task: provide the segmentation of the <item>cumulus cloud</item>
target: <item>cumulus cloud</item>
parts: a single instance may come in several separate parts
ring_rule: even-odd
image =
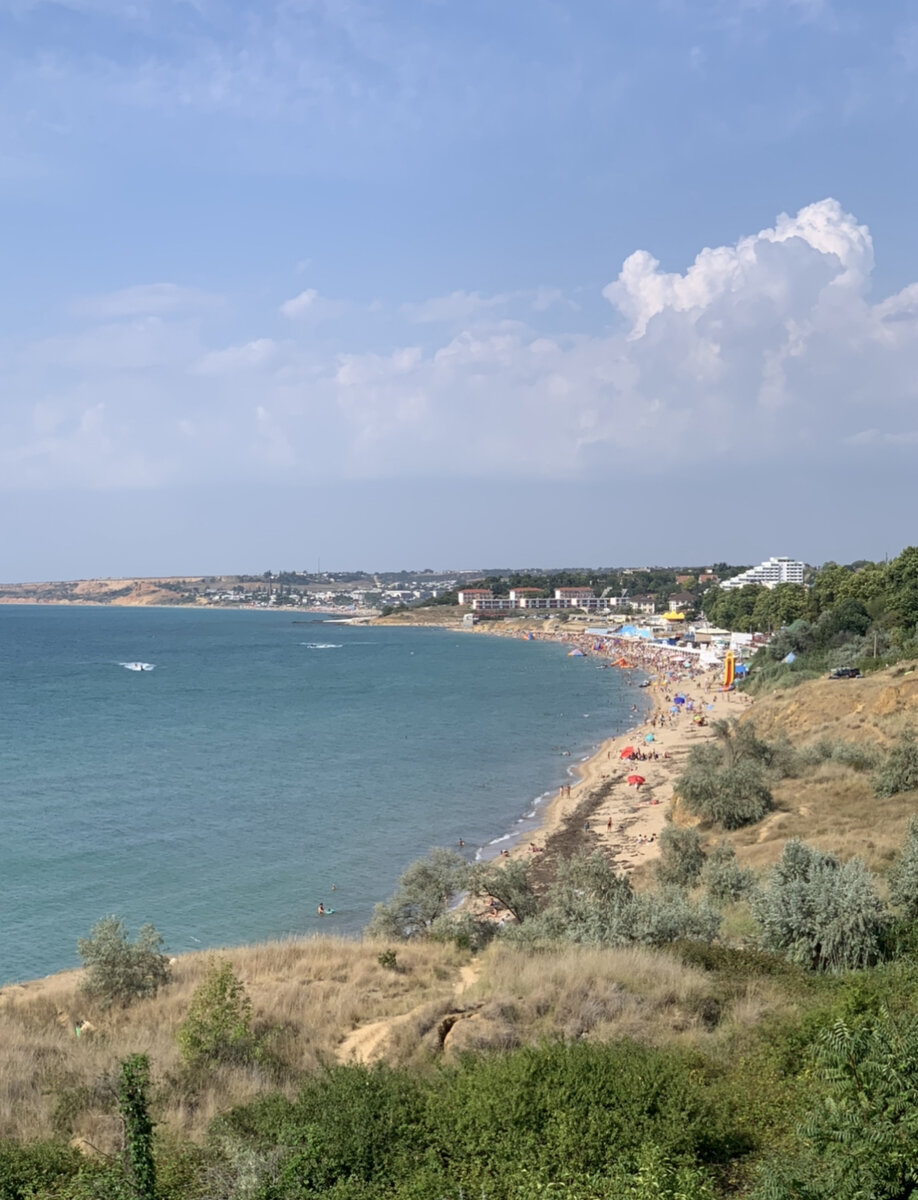
[[[492,298],[460,291],[401,313],[361,311],[361,336],[373,340],[335,354],[296,339],[243,338],[208,347],[180,313],[135,317],[0,354],[0,388],[11,398],[0,425],[0,479],[56,482],[60,471],[121,487],[127,457],[143,479],[272,477],[294,480],[430,477],[610,480],[610,487],[659,473],[685,487],[707,486],[725,466],[754,463],[786,481],[808,464],[832,462],[838,454],[857,454],[864,471],[884,471],[886,456],[913,452],[918,430],[918,281],[889,296],[872,296],[873,247],[869,229],[828,198],[732,244],[705,248],[681,271],[666,271],[648,250],[635,250],[603,291],[614,320],[603,334],[577,328],[581,317],[570,307],[544,321],[537,293],[508,291]],[[311,288],[282,305],[281,314],[293,321],[306,319],[322,298]]]

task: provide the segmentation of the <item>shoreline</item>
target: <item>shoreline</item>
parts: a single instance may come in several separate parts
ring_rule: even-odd
[[[560,861],[582,850],[602,850],[612,867],[630,873],[659,856],[658,838],[671,807],[676,780],[692,747],[713,736],[709,722],[722,716],[738,716],[751,705],[751,698],[740,692],[724,692],[720,682],[722,667],[694,661],[676,648],[613,638],[598,639],[604,647],[593,649],[597,639],[582,632],[508,629],[491,629],[480,630],[487,636],[523,636],[530,632],[541,641],[555,641],[581,650],[585,656],[605,658],[609,669],[629,670],[645,675],[648,704],[628,729],[604,739],[590,756],[570,767],[571,782],[535,810],[533,827],[513,830],[481,848],[495,847],[493,858],[533,858],[537,886],[546,886]],[[621,751],[631,745],[642,758],[622,761]],[[645,782],[637,787],[626,783],[629,774],[642,775]],[[672,704],[674,695],[684,695],[685,704]],[[496,848],[510,838],[510,847]],[[615,665],[626,659],[627,667]]]

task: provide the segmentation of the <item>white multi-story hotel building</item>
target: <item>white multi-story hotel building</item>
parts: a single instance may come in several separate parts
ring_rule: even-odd
[[[719,587],[729,590],[749,585],[762,585],[770,589],[774,588],[780,583],[804,584],[804,563],[785,557],[772,557],[758,565],[721,583]]]

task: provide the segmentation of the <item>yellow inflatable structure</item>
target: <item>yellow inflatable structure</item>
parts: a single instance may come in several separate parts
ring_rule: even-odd
[[[735,655],[732,651],[728,651],[725,656],[724,661],[723,689],[726,690],[733,686],[735,677]]]

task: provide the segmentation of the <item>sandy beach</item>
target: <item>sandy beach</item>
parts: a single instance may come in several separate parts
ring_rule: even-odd
[[[691,747],[711,737],[711,720],[741,715],[752,702],[746,694],[722,691],[722,666],[703,666],[676,648],[632,640],[599,639],[581,632],[520,630],[517,626],[497,634],[561,642],[615,670],[626,671],[635,689],[635,723],[628,732],[605,740],[589,759],[571,767],[571,779],[545,807],[539,827],[503,856],[533,859],[536,884],[550,881],[557,861],[585,849],[601,849],[616,868],[628,872],[658,856],[658,837],[671,806],[675,781],[681,773]],[[645,780],[639,787],[626,782],[632,774]],[[633,747],[636,757],[622,759],[623,750]],[[490,635],[498,633],[494,628],[483,631]]]

